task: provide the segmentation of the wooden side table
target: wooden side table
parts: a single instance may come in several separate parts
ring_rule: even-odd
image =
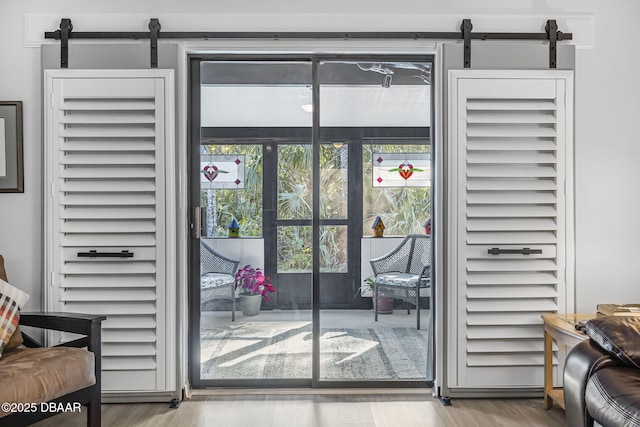
[[[596,317],[596,314],[554,314],[548,313],[542,315],[544,326],[544,369],[545,373],[544,384],[544,389],[545,409],[550,409],[554,402],[563,409],[565,409],[564,400],[564,395],[562,387],[553,387],[553,350],[552,346],[554,338],[557,343],[571,348],[581,342],[588,339],[588,336],[584,333],[575,329],[575,325],[581,320],[588,320]]]

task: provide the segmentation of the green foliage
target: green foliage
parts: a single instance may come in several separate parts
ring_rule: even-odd
[[[312,178],[311,174],[312,158],[312,150],[309,144],[297,145],[279,145],[278,156],[278,219],[312,219]],[[347,147],[337,148],[327,145],[320,150],[321,182],[320,218],[346,218],[346,206],[347,190],[346,173],[347,163],[346,153]],[[311,227],[280,227],[278,234],[278,268],[280,272],[292,272],[311,271],[312,267]],[[322,226],[320,238],[320,271],[346,271],[347,259],[347,251],[346,226]]]
[[[363,287],[370,290],[374,290],[375,289],[375,285],[374,278],[370,277],[367,278],[363,280],[364,284]]]
[[[293,226],[291,227],[281,227],[278,231],[278,241],[277,250],[278,268],[279,272],[307,272],[311,271],[312,263],[311,227],[306,226],[300,227]]]

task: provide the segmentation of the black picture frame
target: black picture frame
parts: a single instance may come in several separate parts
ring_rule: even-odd
[[[0,193],[24,193],[24,171],[22,101],[0,101]]]

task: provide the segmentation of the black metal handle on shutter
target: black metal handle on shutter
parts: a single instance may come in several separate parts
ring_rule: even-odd
[[[134,256],[134,253],[127,250],[123,250],[119,252],[99,252],[96,250],[91,250],[87,252],[78,252],[77,255],[78,257],[101,258],[130,258]]]
[[[488,249],[488,254],[494,255],[509,254],[520,254],[525,255],[538,254],[542,254],[542,249],[531,249],[526,247],[521,249],[508,249],[494,248]]]

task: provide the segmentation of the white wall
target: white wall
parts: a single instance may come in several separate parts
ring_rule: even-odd
[[[541,31],[537,28],[514,28],[514,16],[542,23],[548,18],[558,18],[561,30],[574,32],[580,43],[589,46],[576,51],[576,224],[577,310],[592,311],[597,302],[640,302],[640,269],[636,267],[640,234],[640,198],[636,196],[635,184],[640,181],[640,147],[636,125],[640,117],[640,80],[636,76],[640,61],[636,46],[635,21],[640,14],[640,3],[635,0],[617,0],[615,4],[593,0],[513,0],[506,9],[502,0],[459,0],[455,2],[402,0],[350,0],[301,1],[281,0],[247,0],[238,2],[202,0],[175,2],[165,0],[111,1],[31,0],[27,2],[4,1],[0,3],[0,100],[22,100],[24,104],[25,194],[0,194],[0,252],[5,256],[10,280],[32,295],[27,309],[41,307],[42,182],[42,155],[40,49],[28,46],[41,31],[34,23],[46,23],[48,32],[55,30],[61,17],[72,17],[75,31],[107,30],[99,14],[117,14],[104,17],[123,24],[117,30],[145,31],[150,17],[159,17],[164,31],[202,30],[337,31],[456,31],[455,19],[471,17],[477,31]],[[199,14],[198,28],[183,28],[190,17],[184,14]]]

